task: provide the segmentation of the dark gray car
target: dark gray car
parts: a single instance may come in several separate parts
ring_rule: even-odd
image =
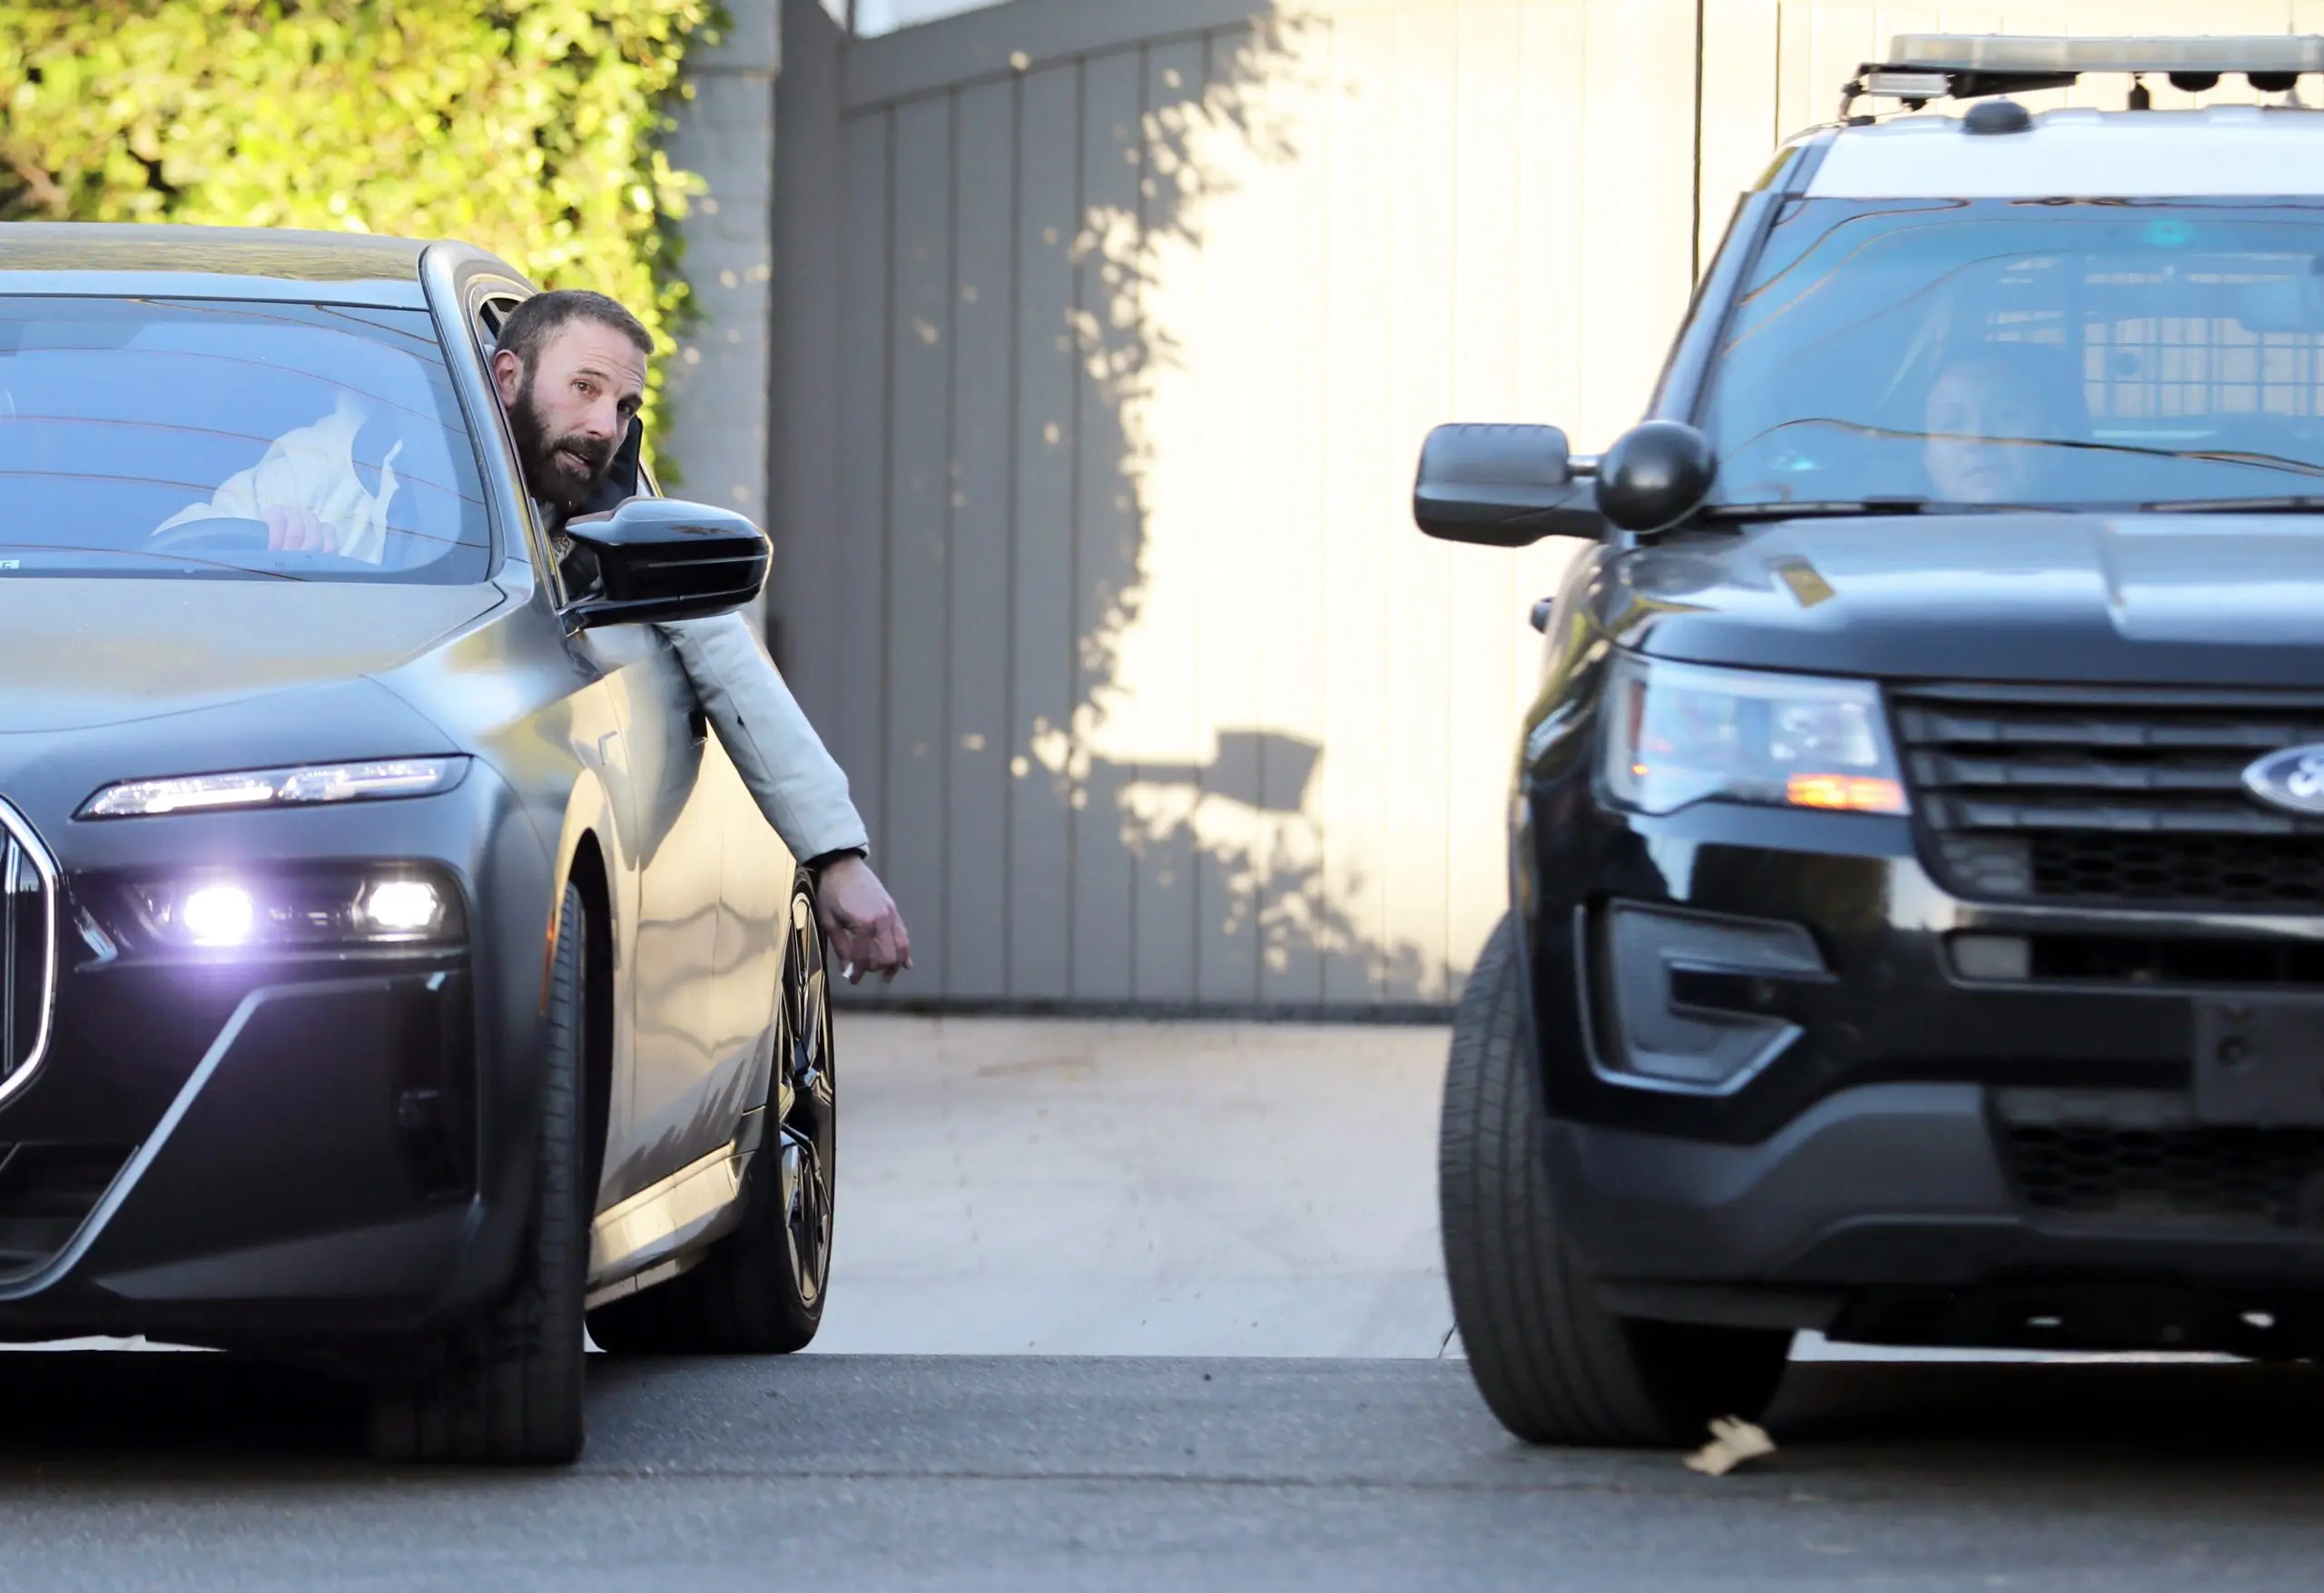
[[[0,1338],[126,1334],[295,1357],[360,1373],[376,1386],[374,1445],[394,1456],[517,1462],[569,1460],[582,1447],[583,1319],[614,1350],[793,1351],[816,1331],[831,1234],[832,1040],[810,885],[752,804],[651,621],[721,614],[755,600],[768,565],[764,536],[732,513],[660,498],[631,447],[620,488],[644,495],[588,532],[599,584],[567,593],[530,506],[484,359],[494,327],[531,288],[507,264],[460,244],[199,229],[22,225],[0,229]],[[335,526],[339,553],[280,551],[266,511],[291,500]]]

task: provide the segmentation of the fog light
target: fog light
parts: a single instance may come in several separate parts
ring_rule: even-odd
[[[1964,933],[1951,937],[1951,950],[1955,971],[1962,978],[1980,980],[2023,981],[2031,978],[2031,939],[2022,935]]]
[[[250,939],[255,917],[255,905],[250,893],[240,886],[221,884],[202,887],[186,895],[178,915],[185,931],[196,944],[207,946],[236,946]]]
[[[383,935],[420,935],[435,928],[443,914],[443,901],[436,887],[424,880],[390,880],[373,884],[362,900],[361,916],[368,929]]]

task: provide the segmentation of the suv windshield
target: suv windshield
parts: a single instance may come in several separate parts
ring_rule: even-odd
[[[478,461],[429,315],[421,310],[237,301],[0,296],[0,580],[50,574],[472,583],[486,578],[488,535]]]
[[[1714,506],[1844,504],[1904,499],[1935,505],[2152,505],[2199,508],[2251,500],[2324,499],[2324,202],[1807,200],[1791,204],[1777,224],[1723,332],[1702,423],[1721,458]]]

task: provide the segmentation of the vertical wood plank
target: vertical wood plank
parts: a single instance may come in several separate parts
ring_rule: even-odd
[[[1266,827],[1258,805],[1261,778],[1259,636],[1265,622],[1267,601],[1254,579],[1265,546],[1279,531],[1275,437],[1285,376],[1266,287],[1277,276],[1274,219],[1265,203],[1268,158],[1256,144],[1270,115],[1265,59],[1251,29],[1211,34],[1206,77],[1195,79],[1187,149],[1211,196],[1199,213],[1200,353],[1187,387],[1199,410],[1201,472],[1192,526],[1197,577],[1188,615],[1197,658],[1195,709],[1206,762],[1197,772],[1199,843],[1195,854],[1195,996],[1203,1002],[1245,1005],[1258,999],[1257,879]]]
[[[1072,322],[1080,117],[1078,66],[1064,66],[1029,74],[1022,82],[1017,159],[1019,192],[1016,319],[1014,583],[1011,674],[1014,713],[1010,743],[1009,994],[1018,998],[1055,999],[1071,993],[1072,822],[1062,748],[1075,714],[1076,648],[1073,547],[1075,459],[1079,449]]]
[[[1329,416],[1334,407],[1329,309],[1332,29],[1328,21],[1279,24],[1282,66],[1267,99],[1287,153],[1263,166],[1250,203],[1275,224],[1269,262],[1253,290],[1275,335],[1267,347],[1270,382],[1259,408],[1265,421],[1261,459],[1252,469],[1271,487],[1258,532],[1260,728],[1273,733],[1262,752],[1261,806],[1276,822],[1268,854],[1257,861],[1262,1002],[1313,1006],[1324,998],[1324,890],[1317,786],[1324,731],[1324,566],[1332,527],[1324,519]]]
[[[1200,715],[1200,680],[1207,665],[1198,595],[1202,590],[1200,506],[1206,467],[1200,398],[1203,370],[1226,353],[1209,339],[1202,261],[1209,211],[1192,209],[1201,175],[1178,162],[1190,107],[1199,107],[1206,69],[1204,44],[1196,38],[1156,45],[1146,52],[1138,192],[1151,280],[1141,289],[1147,340],[1138,490],[1142,511],[1140,668],[1137,681],[1138,772],[1134,989],[1139,1000],[1182,1004],[1196,998],[1197,875],[1194,825],[1202,764],[1211,753]]]
[[[1695,174],[1691,80],[1662,73],[1671,41],[1690,38],[1695,11],[1691,0],[1593,0],[1586,56],[1590,155],[1581,177],[1579,221],[1591,237],[1625,233],[1624,249],[1590,251],[1583,259],[1580,356],[1587,384],[1577,446],[1595,452],[1641,418],[1667,348],[1690,296]]]
[[[950,696],[946,751],[946,993],[955,997],[992,998],[1006,993],[1009,850],[1010,536],[1013,449],[1011,394],[1016,351],[1013,328],[1017,84],[983,84],[960,92],[956,111],[953,187],[959,199],[950,298],[952,326],[949,651],[942,677]]]
[[[1137,52],[1093,58],[1084,65],[1077,310],[1082,362],[1077,395],[1076,512],[1077,702],[1097,715],[1118,719],[1123,709],[1114,647],[1137,586],[1142,529],[1128,463],[1119,362],[1139,353],[1134,295],[1108,253],[1137,247],[1143,63]],[[1074,792],[1074,995],[1084,999],[1127,999],[1133,995],[1135,860],[1126,841],[1126,802],[1132,768],[1103,755],[1091,755]]]
[[[1789,130],[1778,123],[1777,64],[1780,6],[1777,0],[1707,0],[1702,15],[1700,121],[1698,127],[1699,196],[1698,260],[1706,270],[1725,233],[1739,197],[1755,184]]]
[[[783,50],[795,69],[777,103],[773,202],[773,369],[768,526],[774,556],[766,606],[768,641],[804,712],[828,740],[838,723],[840,543],[852,531],[838,510],[840,329],[846,296],[842,259],[846,172],[839,104],[841,38],[830,17],[814,0],[784,0],[781,12]]]
[[[1591,112],[1586,69],[1590,15],[1581,5],[1532,5],[1524,9],[1520,118],[1521,157],[1518,249],[1526,264],[1515,343],[1518,418],[1550,423],[1578,434],[1583,425],[1585,374],[1581,360],[1584,261],[1589,244],[1575,202],[1588,154],[1588,119]],[[1519,554],[1512,571],[1512,604],[1524,605],[1554,593],[1567,560],[1588,546],[1579,538],[1557,538]],[[1529,703],[1539,679],[1541,640],[1528,631],[1507,684],[1514,701]],[[1513,761],[1521,723],[1513,716],[1508,727],[1503,758]],[[1496,905],[1507,901],[1506,872],[1492,891]],[[1494,827],[1506,840],[1506,815]]]
[[[916,903],[917,921],[936,931],[915,939],[915,957],[926,986],[949,994],[946,894],[946,679],[950,666],[948,548],[950,531],[950,290],[952,224],[951,97],[907,103],[894,113],[893,309],[891,322],[889,485],[892,554],[889,569],[886,837],[887,876],[900,900]]]
[[[889,871],[885,806],[886,569],[888,547],[886,441],[891,120],[884,112],[852,119],[842,133],[845,186],[841,247],[841,352],[837,377],[839,519],[829,532],[836,540],[837,585],[833,601],[833,642],[843,665],[831,675],[832,717],[823,729],[828,743],[848,774],[854,801],[870,829],[877,867]],[[924,919],[938,904],[904,896],[898,900],[909,921]]]
[[[1590,108],[1584,68],[1589,31],[1585,7],[1571,5],[1532,5],[1522,11],[1521,93],[1518,108],[1521,173],[1518,221],[1526,282],[1514,336],[1521,418],[1577,432],[1583,422],[1580,330],[1584,317],[1583,265],[1588,245],[1576,204],[1590,153],[1586,119]]]
[[[1454,300],[1457,325],[1452,419],[1515,420],[1519,388],[1515,339],[1530,270],[1521,245],[1525,15],[1518,9],[1479,9],[1460,17],[1458,225]],[[1447,726],[1446,958],[1459,983],[1507,904],[1507,790],[1520,705],[1512,688],[1515,656],[1530,636],[1516,579],[1526,560],[1523,553],[1478,547],[1451,549],[1448,653],[1453,663],[1442,711]]]
[[[1390,804],[1384,865],[1389,938],[1384,997],[1395,1002],[1443,999],[1447,991],[1450,737],[1443,707],[1452,688],[1450,629],[1452,562],[1468,549],[1425,539],[1396,523],[1421,443],[1432,424],[1452,409],[1460,217],[1458,184],[1445,180],[1476,152],[1462,146],[1460,108],[1462,55],[1457,10],[1431,8],[1396,13],[1398,148],[1391,174],[1402,211],[1389,244],[1395,271],[1391,445],[1376,467],[1376,507],[1366,517],[1384,548],[1390,594],[1385,736]]]
[[[1386,646],[1390,603],[1376,519],[1403,471],[1394,459],[1409,440],[1399,434],[1388,400],[1400,376],[1392,350],[1399,310],[1393,290],[1392,242],[1405,222],[1401,189],[1382,174],[1394,171],[1403,128],[1394,105],[1398,59],[1393,15],[1356,13],[1335,21],[1330,137],[1330,432],[1324,523],[1332,531],[1324,561],[1325,727],[1323,780],[1325,1000],[1342,1006],[1375,1003],[1384,993],[1384,946],[1388,932],[1384,864],[1388,845],[1386,792],[1389,755],[1383,709],[1392,666]]]

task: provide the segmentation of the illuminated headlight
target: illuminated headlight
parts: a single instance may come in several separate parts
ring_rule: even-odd
[[[405,865],[368,870],[342,868],[304,872],[223,876],[213,872],[128,885],[124,891],[132,938],[159,947],[182,949],[276,949],[397,945],[438,945],[457,942],[466,932],[458,896],[450,883]]]
[[[187,811],[318,804],[428,796],[453,789],[467,773],[466,757],[433,757],[291,767],[124,782],[103,789],[82,808],[79,818],[107,819],[160,815]]]
[[[1876,687],[1867,682],[1784,675],[1652,661],[1625,654],[1613,664],[1604,746],[1604,781],[1609,794],[1620,807],[1662,815],[1707,799],[1799,808],[1900,814],[1909,808]]]
[[[248,942],[256,922],[256,906],[250,891],[235,884],[210,884],[186,891],[173,902],[175,925],[192,943],[206,946],[234,946]]]

